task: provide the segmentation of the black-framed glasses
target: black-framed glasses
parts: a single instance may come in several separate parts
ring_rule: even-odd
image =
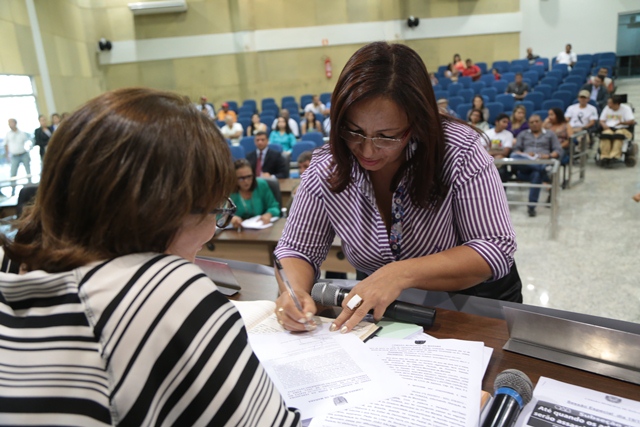
[[[211,214],[216,214],[216,226],[219,228],[224,228],[229,225],[232,218],[236,212],[237,208],[232,199],[228,198],[227,199],[222,206],[211,211]]]
[[[243,181],[248,180],[254,177],[252,176],[254,175],[245,175],[247,176],[243,176],[237,177],[238,182],[239,181]]]
[[[340,132],[341,137],[347,144],[363,144],[368,138],[372,142],[374,146],[380,149],[393,149],[398,148],[409,133],[410,129],[409,127],[400,138],[371,137],[367,137],[361,134],[350,131],[343,127]]]

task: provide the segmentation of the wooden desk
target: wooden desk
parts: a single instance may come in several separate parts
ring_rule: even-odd
[[[292,197],[292,191],[300,182],[300,178],[286,178],[282,179],[278,179],[282,198],[282,207],[288,207]]]
[[[205,246],[198,254],[199,256],[212,257],[254,263],[273,266],[272,255],[284,228],[285,220],[281,219],[274,223],[272,227],[261,230],[244,230],[240,232],[233,230],[227,230],[223,231],[212,239],[213,251]],[[329,251],[327,258],[320,268],[323,270],[341,272],[355,272],[355,268],[345,259],[342,252],[340,240],[336,238]]]
[[[503,320],[437,308],[436,320],[433,326],[424,331],[437,338],[444,339],[450,338],[466,340],[481,341],[486,345],[494,349],[489,365],[482,383],[482,389],[493,393],[493,383],[497,375],[506,369],[515,368],[527,374],[535,386],[541,376],[603,392],[635,400],[640,399],[640,386],[603,376],[518,354],[506,351],[502,349],[509,337],[506,321]],[[243,289],[237,296],[239,300],[262,299],[274,300],[277,295],[277,285],[274,277],[252,273],[234,271],[237,278]]]

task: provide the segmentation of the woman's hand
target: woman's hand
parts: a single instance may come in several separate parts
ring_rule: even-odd
[[[309,293],[302,291],[295,291],[296,295],[302,306],[302,311],[298,310],[288,292],[284,292],[277,298],[275,311],[278,321],[283,328],[290,331],[310,331],[315,329],[317,325],[313,320],[313,316],[316,312],[316,305]]]
[[[381,268],[354,287],[342,303],[343,310],[331,326],[332,331],[339,330],[343,333],[349,332],[366,316],[369,311],[373,309],[373,313],[374,319],[378,320],[383,317],[384,312],[391,303],[396,300],[402,291],[406,288],[412,287],[410,283],[403,283],[402,274],[396,266],[400,263],[391,263]],[[349,303],[356,295],[360,297],[362,301],[358,307],[349,308]]]
[[[242,222],[242,218],[238,216],[233,216],[230,223],[232,226],[232,227],[237,229],[240,228]]]
[[[272,217],[272,214],[270,213],[266,213],[262,215],[261,214],[260,221],[264,224],[269,224]]]

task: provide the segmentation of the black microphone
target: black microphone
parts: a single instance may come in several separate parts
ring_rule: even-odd
[[[533,392],[533,386],[527,375],[520,371],[515,369],[509,369],[498,374],[494,382],[495,396],[490,409],[481,427],[509,427],[514,425],[523,407],[531,401]]]
[[[384,316],[398,321],[416,324],[425,327],[431,327],[434,322],[436,314],[436,310],[431,308],[413,304],[397,301],[393,301],[384,312]],[[322,305],[329,306],[341,306],[345,296],[349,294],[349,290],[342,289],[337,286],[330,283],[315,283],[312,289],[311,295],[314,301]]]

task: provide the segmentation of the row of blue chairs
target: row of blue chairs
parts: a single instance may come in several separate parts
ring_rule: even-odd
[[[300,97],[300,101],[299,104],[294,96],[283,96],[279,105],[274,98],[262,98],[260,105],[260,110],[258,110],[258,105],[256,100],[250,99],[244,100],[240,107],[236,101],[226,101],[230,109],[238,114],[247,114],[251,115],[260,111],[263,112],[269,110],[274,110],[278,115],[280,108],[285,108],[292,112],[298,113],[307,105],[312,103],[313,95],[309,94],[305,94]],[[320,101],[325,105],[330,101],[331,93],[322,93],[320,96]]]
[[[293,161],[296,161],[299,155],[306,151],[314,151],[318,146],[312,141],[304,139],[293,145],[289,158]],[[255,145],[251,146],[248,140],[242,139],[240,145],[236,146],[230,146],[232,157],[234,161],[242,158],[246,158],[246,154],[257,149]],[[269,144],[269,149],[278,152],[283,153],[283,149],[281,145],[277,144]],[[243,145],[242,140],[246,140]],[[244,137],[248,139],[253,137]],[[249,141],[253,144],[253,140]]]

